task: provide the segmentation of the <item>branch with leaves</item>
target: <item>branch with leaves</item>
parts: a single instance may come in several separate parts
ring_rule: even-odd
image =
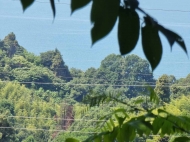
[[[162,57],[162,51],[163,53],[162,45],[159,34],[157,33],[161,32],[165,36],[169,43],[171,48],[175,42],[179,44],[186,54],[188,54],[183,38],[176,33],[166,28],[161,25],[152,17],[139,7],[139,2],[136,0],[71,0],[71,13],[72,13],[81,8],[92,2],[91,15],[90,19],[93,26],[91,30],[92,45],[110,33],[116,22],[119,18],[118,27],[118,41],[121,55],[127,54],[132,51],[135,47],[138,41],[140,33],[141,28],[142,43],[142,47],[145,55],[151,66],[153,71],[158,65]],[[35,0],[21,0],[21,3],[24,10],[32,4]],[[51,7],[53,12],[53,16],[55,17],[56,9],[54,0],[50,0]],[[138,15],[137,11],[144,14],[143,20],[144,26],[140,26],[139,13]]]
[[[160,137],[164,137],[165,135],[170,136],[177,134],[190,134],[190,118],[183,116],[176,116],[166,111],[164,107],[159,105],[160,103],[156,94],[153,89],[149,88],[150,92],[149,98],[149,102],[155,103],[159,106],[155,108],[144,109],[136,107],[134,111],[134,107],[116,98],[112,95],[105,95],[104,97],[100,95],[96,97],[91,95],[92,97],[88,97],[84,100],[92,107],[96,105],[100,105],[100,102],[110,103],[110,101],[114,101],[118,103],[126,104],[126,107],[132,107],[130,112],[124,108],[119,108],[114,110],[110,113],[100,118],[101,122],[98,122],[97,133],[91,136],[82,142],[129,142],[135,140],[138,136],[142,137],[143,136],[148,137],[151,135],[160,135]],[[174,142],[184,141],[189,141],[190,139],[188,136],[181,136],[179,137],[175,137]],[[73,138],[68,138],[65,142],[80,142]],[[139,113],[134,116],[130,117],[129,113],[132,112],[134,113],[136,109]],[[134,103],[139,104],[143,102],[138,100]]]

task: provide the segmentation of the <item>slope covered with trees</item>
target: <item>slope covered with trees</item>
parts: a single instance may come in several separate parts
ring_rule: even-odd
[[[86,80],[84,72],[75,69],[72,73],[76,73],[80,78],[71,80],[62,87],[57,89],[62,89],[61,94],[72,102],[72,98],[79,100],[85,96],[86,92],[92,89],[90,85],[96,86],[96,92],[100,92],[112,90],[119,91],[125,94],[124,96],[130,98],[137,96],[139,97],[139,90],[144,92],[143,101],[145,101],[141,107],[148,113],[142,115],[137,112],[140,108],[136,107],[133,110],[135,117],[132,116],[130,120],[125,120],[125,119],[130,111],[125,109],[123,112],[124,116],[114,114],[118,121],[117,125],[110,121],[113,124],[105,123],[107,125],[103,134],[97,136],[95,140],[96,142],[105,141],[133,141],[131,140],[140,141],[172,141],[171,135],[175,137],[180,133],[182,136],[189,134],[190,127],[188,122],[190,121],[184,114],[178,117],[182,113],[178,112],[178,107],[182,109],[183,107],[179,105],[175,105],[171,107],[169,106],[176,102],[184,102],[179,99],[188,99],[187,96],[189,94],[188,85],[183,83],[188,83],[188,80],[184,79],[175,81],[181,85],[173,83],[167,75],[164,75],[157,80],[155,90],[159,96],[155,101],[160,99],[163,101],[160,105],[164,104],[164,107],[167,111],[161,109],[155,110],[159,113],[155,114],[152,110],[147,111],[148,108],[154,107],[154,104],[149,104],[146,96],[146,90],[132,88],[135,87],[131,85],[123,86],[121,82],[117,84],[113,79],[118,79],[120,75],[129,73],[120,68],[120,74],[116,74],[112,72],[112,68],[106,67],[104,65],[97,69],[90,69],[88,73],[91,72],[98,73],[98,77],[108,79],[112,84],[85,84]],[[172,47],[175,42],[179,44],[187,54],[187,50],[184,41],[180,36],[172,31],[165,28],[161,25],[152,17],[148,14],[140,7],[140,3],[136,0],[113,0],[109,1],[105,0],[104,1],[94,0],[93,1],[87,0],[71,0],[71,8],[72,12],[77,10],[92,2],[91,17],[91,21],[93,25],[91,30],[92,44],[93,44],[104,37],[109,34],[115,24],[117,19],[119,19],[118,26],[118,40],[120,51],[122,55],[126,54],[133,50],[139,38],[140,32],[141,29],[142,43],[143,51],[153,70],[157,67],[162,57],[162,46],[159,34],[160,31],[167,39],[171,47]],[[24,10],[32,4],[34,0],[26,1],[28,0],[20,0]],[[12,59],[15,49],[10,46],[5,49],[9,52],[8,57]],[[50,0],[50,2],[53,12],[55,18],[56,9],[54,0]],[[190,141],[189,137],[179,137],[176,141]],[[144,26],[140,26],[139,16],[143,16],[143,20]],[[129,80],[138,82],[139,77],[136,78],[132,75]],[[59,66],[60,61],[54,63],[45,67],[49,68],[53,65]],[[163,137],[164,138],[156,138],[152,134],[149,138],[148,136],[153,133]],[[152,102],[155,98],[151,96],[151,95],[155,95],[154,91],[151,91],[150,100]],[[56,77],[60,75],[57,70],[53,69],[53,72]],[[31,136],[26,139],[26,141],[32,141],[35,137]],[[129,130],[130,133],[122,133],[122,129]],[[66,138],[64,136],[58,140],[62,141]],[[72,138],[67,141],[79,141]],[[58,55],[54,61],[60,58]],[[137,102],[143,102],[137,98]],[[91,105],[98,100],[96,98]],[[143,85],[134,84],[139,87]],[[13,47],[18,45],[15,42]],[[182,91],[186,96],[181,95]],[[175,109],[176,114],[172,115]],[[122,137],[126,134],[128,137]],[[124,78],[128,81],[128,77]],[[88,141],[92,141],[91,137]],[[40,86],[46,89],[45,86]],[[137,13],[138,10],[141,14]],[[9,79],[9,76],[5,78]],[[26,86],[30,88],[32,86]],[[172,120],[175,120],[173,124]],[[153,126],[148,128],[147,126]],[[123,87],[121,91],[121,86]],[[39,87],[34,88],[38,89]],[[17,76],[18,74],[13,76]],[[95,94],[95,98],[97,94]]]
[[[24,47],[20,46],[14,33],[9,33],[4,39],[0,41],[0,125],[0,141],[16,141],[20,142],[39,141],[64,141],[69,137],[75,137],[82,141],[97,131],[96,126],[99,118],[106,114],[110,114],[114,110],[121,108],[125,109],[130,118],[142,115],[142,113],[134,111],[135,113],[129,111],[131,106],[135,105],[146,110],[148,108],[154,107],[154,104],[150,103],[147,98],[149,92],[148,86],[155,90],[162,104],[166,104],[167,111],[176,114],[188,116],[190,106],[188,102],[190,93],[189,86],[189,75],[185,78],[177,79],[173,76],[167,75],[163,75],[159,78],[155,79],[151,71],[149,63],[145,60],[135,55],[122,56],[113,54],[109,55],[102,60],[99,68],[90,68],[85,71],[74,68],[68,68],[59,50],[57,49],[50,51],[44,52],[39,55],[35,55],[27,51]],[[80,102],[88,95],[95,98],[99,95],[103,96],[107,94],[115,94],[114,97],[128,103],[127,108],[125,105],[112,102],[100,105],[101,109],[95,106],[86,111],[86,106]],[[164,140],[160,137],[140,137],[136,136],[136,141],[145,141]],[[167,136],[166,139],[173,139]]]

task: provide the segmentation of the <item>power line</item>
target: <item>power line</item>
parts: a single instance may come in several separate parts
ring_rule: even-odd
[[[62,59],[66,62],[101,62],[98,60],[76,60],[66,59]],[[189,61],[185,61],[181,62],[177,61],[179,62],[164,62],[162,63],[172,64],[170,63],[181,64],[185,64],[190,63]],[[130,61],[107,61],[105,62],[104,60],[104,64],[107,63],[127,63]],[[147,63],[149,62],[145,59],[141,59],[145,61],[139,61],[135,63],[143,63],[143,62]]]
[[[117,82],[130,83],[140,83],[144,84],[146,83],[155,84],[155,82],[145,81],[146,80],[142,81],[144,80],[140,81],[129,81],[124,79],[110,80],[106,78],[90,78],[87,76],[82,76],[78,75],[80,76],[67,77],[61,76],[57,76],[55,77],[60,77],[62,79],[74,79],[72,80],[77,79],[86,79],[86,81],[98,81],[111,82],[115,82],[113,83]],[[150,76],[153,74],[140,74],[143,75]],[[13,82],[15,81],[1,81],[0,82]],[[21,82],[16,81],[14,82],[16,83],[23,83]],[[50,82],[42,82],[45,83],[52,83]],[[68,84],[69,84],[69,82],[65,83]],[[134,73],[130,73],[130,75],[132,74]],[[35,80],[33,83],[35,84]],[[57,83],[53,83],[51,84],[55,84]],[[138,72],[137,74],[139,74]],[[127,80],[127,77],[126,78]]]
[[[87,83],[76,83],[78,84],[71,83],[67,82],[69,83],[56,83],[40,82],[22,82],[14,81],[16,82],[10,81],[0,81],[1,82],[10,82],[14,83],[29,84],[37,84],[48,85],[52,85],[50,84],[54,85],[58,84],[62,85],[77,86],[105,86],[120,87],[154,87],[157,85],[155,84],[146,84],[149,82],[143,82],[145,83],[144,85],[140,84],[131,84],[123,85],[125,84],[121,85],[111,84],[107,84],[99,83],[101,84],[91,83],[93,84]],[[186,87],[184,88],[190,87],[190,84],[179,84],[181,85],[176,85],[176,87]],[[173,84],[167,83],[163,83],[162,86],[165,87],[169,87]]]
[[[15,118],[30,119],[35,119],[50,120],[61,120],[76,121],[81,121],[96,122],[103,122],[106,120],[89,119],[91,120],[87,119],[69,119],[61,118],[57,117],[59,118],[55,117],[54,118],[42,117],[34,117],[20,116],[12,116],[0,115],[1,116],[3,116],[11,118]]]
[[[75,79],[76,78],[80,78],[78,79],[82,78],[86,78],[96,80],[107,80],[105,79],[99,79],[89,78],[85,76],[81,75],[83,76],[77,75],[79,76],[74,76],[68,77],[64,76],[66,77],[60,76],[56,76],[59,77],[60,77],[64,79],[65,77],[65,79],[70,78]],[[151,75],[154,76],[163,76],[159,74],[149,73],[138,73],[132,72],[134,73],[127,73],[130,74],[137,74],[147,76],[145,75],[149,76]],[[184,77],[182,78],[186,77],[185,78],[189,75],[174,75],[174,77]],[[16,68],[16,69],[25,70],[30,70],[30,68],[27,69],[23,68],[24,69],[20,68]],[[125,79],[121,79],[117,80],[115,80],[113,81],[118,81],[123,80]],[[85,73],[85,71],[80,70],[83,72],[81,73]],[[138,82],[136,81],[128,81],[131,82]],[[0,68],[4,68],[5,67],[0,67]],[[150,82],[145,82],[148,83]],[[3,72],[2,74],[4,74]],[[5,74],[7,74],[6,72]],[[109,81],[108,79],[107,81]]]
[[[154,11],[158,11],[171,12],[176,12],[189,13],[190,11],[188,10],[184,10],[170,9],[161,9],[157,8],[153,9],[149,8],[141,8],[144,9]]]
[[[158,11],[171,12],[177,12],[186,13],[190,13],[190,11],[188,10],[173,9],[169,9],[155,8],[143,8],[142,6],[142,9],[154,11]],[[57,4],[55,5],[61,4],[70,5],[72,4],[68,3],[59,2],[54,4]],[[50,5],[50,2],[41,1],[35,0],[35,2],[40,3],[49,3]],[[14,1],[20,1],[18,0],[11,0]]]
[[[52,22],[52,18],[48,18],[38,17],[27,17],[29,16],[25,17],[18,16],[6,15],[0,15],[0,17],[7,18],[11,18],[24,19],[39,20],[51,20]],[[64,19],[56,18],[56,21],[69,21],[84,22],[89,22],[89,20],[85,19],[84,20],[80,19]],[[183,23],[185,24],[187,25],[177,25],[181,23],[175,23],[171,24],[173,23],[166,24],[168,23],[163,23],[163,25],[170,26],[175,26],[186,27],[190,28],[189,24],[188,26],[189,23]],[[81,34],[81,33],[84,34],[88,34],[83,32],[79,33],[81,32],[79,32],[75,34]],[[65,33],[68,34],[70,33]]]
[[[99,62],[99,60],[76,60],[64,59],[64,61],[71,62]],[[117,62],[122,63],[126,63],[129,61],[123,61],[125,62],[121,61],[107,61],[103,63],[116,63]],[[181,64],[186,63],[184,64],[189,63],[190,63],[189,61],[185,61],[187,62],[162,62],[165,63],[174,63]],[[145,61],[139,61],[136,63],[147,62],[148,64],[148,61],[144,59],[143,60]],[[189,24],[190,24],[190,23],[189,22]],[[129,54],[129,56],[130,56],[130,55]],[[103,61],[103,60],[102,59],[102,61]]]
[[[39,1],[35,0],[34,2],[41,3],[49,3],[51,2]],[[68,3],[59,2],[54,4],[58,5],[56,4],[60,4],[71,5]],[[15,1],[17,0],[13,0]]]
[[[59,129],[61,130],[56,130],[42,129],[27,128],[15,127],[0,127],[0,129],[10,129],[21,130],[36,131],[42,131],[57,132],[61,132],[70,133],[74,133],[89,134],[97,134],[97,132],[91,132],[77,131],[71,131],[63,130]],[[159,135],[148,135],[151,136],[161,136]],[[176,137],[176,138],[180,136],[173,136],[171,137]]]
[[[143,73],[131,72],[127,73],[126,71],[126,74],[134,74],[145,75],[149,76],[150,75],[157,76],[161,76],[163,75],[151,73]],[[67,77],[59,76],[57,77],[68,78],[81,78],[86,76],[80,76],[82,77],[77,76]],[[14,69],[21,70],[30,70],[31,68],[22,67],[20,68],[16,68]],[[184,77],[188,75],[186,75],[173,75],[176,77]],[[67,68],[53,68],[55,69],[66,70],[70,70]],[[76,69],[84,73],[88,70],[84,71],[80,69]],[[4,67],[0,67],[0,68],[4,69]],[[185,62],[183,63],[187,63],[189,62]],[[43,67],[47,69],[49,68]],[[71,67],[70,72],[72,69]],[[98,71],[98,69],[95,70]],[[51,71],[53,70],[48,70]]]
[[[50,4],[50,2],[42,1],[35,0],[34,2],[39,3],[45,3],[46,5],[46,3]],[[59,2],[54,4],[58,5],[56,4],[60,4],[71,5],[69,3]],[[20,0],[19,0],[13,0],[11,1],[20,2]]]
[[[67,85],[65,84],[72,86],[106,86],[121,87],[146,87],[150,86],[154,87],[156,85],[119,85],[105,84],[87,84],[89,83],[84,84],[80,83],[82,84],[75,84],[61,83],[50,83],[36,82],[17,82],[15,83],[28,84],[44,84],[45,85],[52,84],[56,85],[54,84],[62,84]],[[6,81],[9,82],[11,81]]]
[[[67,85],[65,84],[72,86],[106,86],[121,87],[150,87],[150,86],[154,87],[156,85],[119,85],[105,84],[90,84],[88,83],[84,84],[80,83],[76,84],[66,83],[49,83],[45,82],[47,83],[43,82],[13,82],[14,83],[29,84],[42,84],[46,85],[53,84],[51,85],[60,84],[64,85],[62,84]],[[1,82],[11,82],[13,81],[0,81]]]
[[[44,131],[57,132],[61,132],[74,133],[80,133],[93,134],[97,132],[88,132],[74,131],[58,130],[43,129],[27,128],[13,127],[0,127],[0,129],[12,129],[19,130],[17,129],[22,130],[36,131]]]

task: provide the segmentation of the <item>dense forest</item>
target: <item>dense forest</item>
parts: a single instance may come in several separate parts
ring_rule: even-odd
[[[68,68],[59,50],[57,49],[40,53],[40,55],[36,55],[27,51],[24,47],[20,46],[14,33],[10,33],[2,40],[0,40],[0,126],[0,141],[5,142],[45,142],[50,141],[61,142],[70,137],[74,137],[80,140],[84,140],[96,131],[96,125],[101,115],[110,113],[115,108],[122,107],[126,107],[121,104],[115,103],[104,104],[87,109],[83,102],[84,98],[89,95],[103,95],[107,93],[115,94],[118,99],[124,100],[131,104],[136,100],[140,98],[145,101],[148,93],[148,87],[154,89],[162,103],[164,103],[167,110],[172,113],[176,114],[189,116],[190,112],[190,74],[185,78],[176,79],[174,75],[168,75],[164,74],[157,79],[155,79],[147,61],[135,55],[122,56],[113,54],[109,55],[101,62],[100,67],[96,69],[92,67],[84,71],[80,69],[72,68]],[[141,142],[172,141],[172,137],[166,137],[162,138],[157,135],[153,136],[146,137],[138,137],[134,140]],[[147,103],[141,103],[140,107],[146,107]],[[132,116],[139,114],[128,113]]]

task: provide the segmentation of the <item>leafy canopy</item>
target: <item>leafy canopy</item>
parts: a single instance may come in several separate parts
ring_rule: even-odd
[[[103,103],[107,105],[114,102],[121,103],[125,107],[115,108],[110,113],[103,115],[100,119],[101,121],[97,123],[98,127],[97,131],[91,136],[81,142],[129,142],[134,141],[138,136],[142,137],[144,136],[148,138],[151,135],[159,135],[163,137],[167,135],[169,136],[179,134],[185,134],[189,135],[190,123],[190,118],[186,116],[180,114],[176,116],[176,112],[170,113],[170,108],[166,105],[162,105],[157,95],[152,88],[148,88],[150,92],[149,97],[149,103],[153,103],[156,107],[143,108],[140,104],[147,102],[148,97],[145,101],[138,97],[132,104],[129,104],[129,101],[122,100],[117,98],[117,94],[110,94],[112,93],[101,95],[93,96],[91,94],[85,98],[84,102],[91,107],[99,106]],[[176,136],[173,141],[176,142],[188,142],[190,139],[188,136]],[[65,142],[79,142],[79,140],[72,138],[67,138]]]

